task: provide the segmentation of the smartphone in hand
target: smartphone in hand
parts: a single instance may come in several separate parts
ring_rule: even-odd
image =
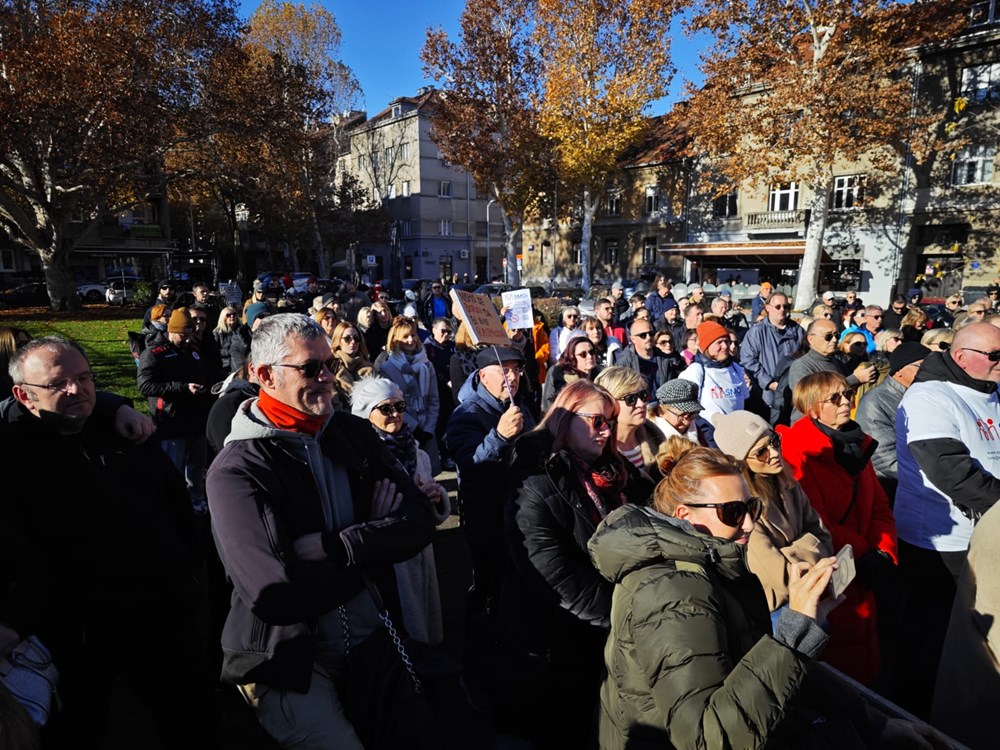
[[[833,598],[839,597],[846,589],[856,576],[856,570],[852,544],[845,544],[836,555],[836,569],[833,573],[828,586],[829,595]]]

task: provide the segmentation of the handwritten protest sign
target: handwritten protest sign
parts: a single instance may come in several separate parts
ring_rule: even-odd
[[[457,306],[475,344],[491,344],[499,346],[510,346],[510,340],[502,325],[498,313],[489,296],[462,291],[453,288],[449,291],[453,301]]]
[[[508,329],[532,329],[534,324],[530,291],[525,288],[501,293],[503,306],[507,308],[506,319]]]

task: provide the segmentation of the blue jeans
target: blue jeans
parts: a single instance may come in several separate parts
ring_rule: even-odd
[[[207,512],[207,501],[205,489],[205,474],[207,455],[207,440],[205,435],[165,439],[161,441],[161,446],[176,468],[183,474],[193,507],[196,513],[202,514]]]

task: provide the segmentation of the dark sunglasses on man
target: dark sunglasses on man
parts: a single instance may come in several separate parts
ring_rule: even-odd
[[[275,366],[295,369],[301,372],[306,378],[313,379],[319,376],[321,369],[325,368],[331,375],[337,362],[336,358],[332,357],[324,361],[312,359],[300,364],[278,363]]]

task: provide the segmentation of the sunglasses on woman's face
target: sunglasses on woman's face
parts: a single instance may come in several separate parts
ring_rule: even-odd
[[[718,518],[722,523],[730,527],[740,527],[748,513],[755,524],[763,512],[763,500],[759,497],[752,497],[745,501],[734,501],[723,503],[683,503],[689,507],[696,508],[714,508]]]
[[[843,392],[838,392],[825,399],[824,402],[828,402],[838,407],[843,403],[850,403],[854,397],[854,393],[851,391],[845,391]]]
[[[584,350],[579,350],[575,353],[576,357],[581,358],[588,358],[596,356],[596,353],[594,349],[586,349]]]
[[[772,448],[777,452],[780,453],[781,443],[781,438],[779,434],[775,433],[771,437],[767,444],[751,455],[753,458],[759,462],[767,462],[770,457],[770,452]]]
[[[350,343],[359,341],[359,337],[352,335],[348,334],[341,337],[342,342]]]
[[[616,427],[616,420],[607,418],[602,414],[577,413],[576,416],[583,418],[589,423],[594,432],[600,433],[606,429],[613,431]]]
[[[406,405],[404,401],[399,401],[397,402],[381,404],[375,407],[384,417],[391,417],[395,414],[403,414],[406,410]]]
[[[637,402],[644,404],[648,401],[648,392],[644,390],[629,394],[620,399],[630,408],[633,408]]]

